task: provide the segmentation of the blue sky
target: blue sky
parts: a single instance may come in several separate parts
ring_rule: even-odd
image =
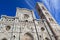
[[[53,0],[55,1],[51,0],[0,0],[0,17],[2,15],[15,16],[16,12],[16,7],[25,8],[26,8],[34,10],[37,20],[39,17],[37,13],[35,8],[36,2],[42,2],[50,12],[55,19],[58,23],[59,25],[60,23],[60,6],[59,2],[60,2],[59,0]]]

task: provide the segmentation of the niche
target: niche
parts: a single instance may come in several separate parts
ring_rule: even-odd
[[[47,38],[46,36],[45,40],[49,40],[48,36]]]
[[[7,38],[3,38],[2,40],[7,40]]]
[[[29,32],[25,33],[23,38],[25,39],[23,40],[34,40],[33,36],[29,33],[27,33]]]
[[[44,31],[46,29],[43,27],[41,27],[41,30]]]

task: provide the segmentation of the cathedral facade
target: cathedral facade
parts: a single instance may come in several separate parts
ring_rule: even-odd
[[[16,16],[14,17],[3,15],[1,16],[0,23],[0,40],[60,40],[60,33],[59,35],[60,31],[60,28],[56,21],[55,20],[50,13],[43,4],[38,2],[36,5],[36,8],[38,12],[40,17],[42,18],[40,19],[36,19],[35,14],[34,16],[34,12],[35,11],[24,8],[17,8],[16,11]]]

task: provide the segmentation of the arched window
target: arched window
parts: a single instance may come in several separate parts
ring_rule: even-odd
[[[41,9],[46,10],[44,6],[41,7],[43,8]]]

